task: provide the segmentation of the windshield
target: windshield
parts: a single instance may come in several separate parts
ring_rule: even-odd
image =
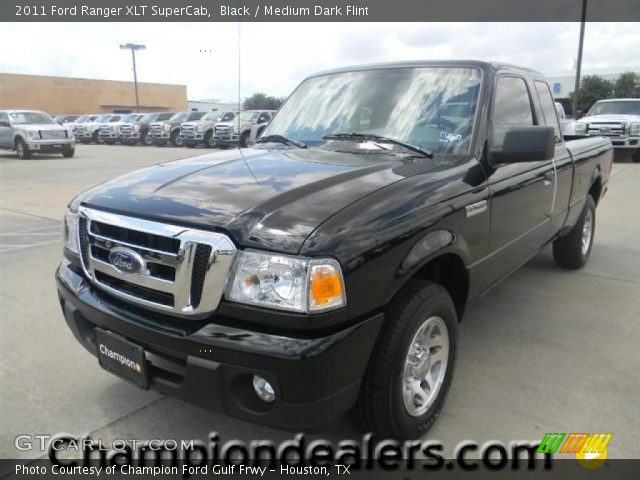
[[[87,121],[90,118],[89,115],[83,115],[77,118],[76,123],[83,123]]]
[[[111,115],[100,115],[93,121],[97,123],[103,122],[107,122],[110,119]]]
[[[133,122],[138,118],[139,114],[135,113],[131,114],[129,114],[124,116],[122,119],[123,122]]]
[[[241,112],[240,115],[240,120],[243,121],[249,122],[253,122],[257,119],[258,115],[258,112]]]
[[[599,102],[594,105],[588,115],[620,114],[621,115],[640,115],[640,101],[613,101],[609,102]]]
[[[306,79],[295,91],[283,106],[262,136],[280,135],[303,142],[310,146],[324,144],[323,136],[338,133],[366,133],[387,137],[439,153],[465,153],[469,151],[481,80],[481,72],[474,68],[444,67],[419,67],[415,68],[397,68],[375,69],[334,74]]]
[[[153,121],[157,118],[158,114],[156,113],[151,113],[143,116],[140,121],[143,122],[148,122],[146,123]]]
[[[183,121],[187,118],[188,114],[187,112],[180,112],[175,114],[168,120],[173,121]]]
[[[40,124],[54,124],[56,123],[53,118],[47,114],[43,112],[17,112],[9,114],[14,125]]]
[[[213,111],[208,113],[202,117],[202,120],[213,121],[218,121],[222,118],[223,114],[223,112],[215,111]]]

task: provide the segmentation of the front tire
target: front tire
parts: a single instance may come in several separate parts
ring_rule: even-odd
[[[65,148],[62,154],[64,158],[71,158],[74,156],[75,152],[75,148],[67,147],[69,148]]]
[[[97,144],[101,144],[103,143],[102,138],[101,140],[97,131],[93,133],[92,136],[93,141]]]
[[[387,310],[385,323],[380,333],[363,379],[359,397],[352,413],[355,422],[362,431],[371,432],[379,438],[410,439],[418,438],[431,427],[441,410],[452,379],[457,352],[457,314],[451,297],[443,287],[430,281],[412,280],[392,302]]]
[[[181,147],[183,144],[183,140],[180,136],[179,131],[176,130],[170,134],[170,142],[173,146],[177,147]]]
[[[632,161],[635,163],[640,163],[640,149],[638,150],[636,150],[636,151],[632,157]]]
[[[587,262],[591,253],[595,232],[596,206],[592,196],[588,194],[585,206],[576,224],[567,235],[556,239],[553,243],[553,256],[556,264],[563,268],[572,269],[578,269],[584,266]]]
[[[242,148],[247,148],[249,139],[250,132],[245,132],[240,136],[239,143],[239,147]]]
[[[20,138],[16,139],[15,147],[18,158],[25,160],[31,158],[31,153],[28,148],[25,142]]]
[[[141,134],[141,136],[140,141],[143,146],[150,146],[151,144],[151,140],[148,135],[148,133],[147,131],[143,131]]]
[[[205,135],[204,138],[204,143],[207,148],[213,148],[215,147],[215,143],[213,135],[213,131],[209,130]]]

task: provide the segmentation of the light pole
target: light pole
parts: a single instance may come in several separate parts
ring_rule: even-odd
[[[587,0],[582,0],[582,5],[580,31],[578,54],[576,69],[575,85],[574,90],[572,106],[572,116],[577,119],[577,113],[579,97],[579,93],[581,70],[583,50],[584,36],[587,8]]]
[[[136,112],[139,113],[139,101],[138,90],[137,77],[136,64],[135,53],[137,50],[141,50],[146,49],[145,45],[129,43],[120,45],[120,49],[131,49],[133,67],[134,81],[135,92],[136,106]]]

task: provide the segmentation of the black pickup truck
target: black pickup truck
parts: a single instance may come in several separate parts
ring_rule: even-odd
[[[612,145],[603,137],[563,140],[549,86],[540,73],[509,65],[467,61],[393,63],[345,68],[311,76],[299,85],[252,148],[230,150],[162,164],[125,175],[83,193],[72,201],[65,216],[65,256],[55,275],[65,320],[79,342],[108,370],[130,382],[251,421],[297,430],[317,427],[350,410],[359,427],[382,437],[415,438],[431,425],[441,409],[452,378],[458,343],[458,323],[470,303],[550,244],[558,265],[572,269],[583,266],[590,256],[595,230],[596,208],[605,193],[612,163]]]

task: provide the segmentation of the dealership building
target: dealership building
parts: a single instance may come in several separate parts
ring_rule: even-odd
[[[53,115],[62,114],[107,113],[127,113],[136,111],[134,82],[18,74],[0,73],[0,109],[33,109],[45,111]],[[185,85],[146,83],[138,82],[140,112],[168,111],[187,111],[187,89]]]

